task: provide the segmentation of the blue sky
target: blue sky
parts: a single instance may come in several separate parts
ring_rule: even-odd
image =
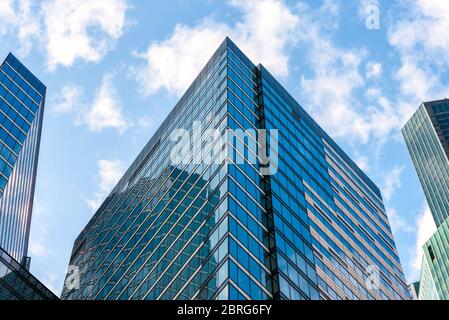
[[[401,128],[421,102],[449,97],[449,36],[449,3],[445,0],[384,1],[368,0],[323,1],[229,0],[183,0],[161,1],[125,0],[0,0],[0,60],[10,51],[16,54],[48,87],[30,246],[33,274],[59,294],[62,286],[74,239],[92,216],[98,206],[170,111],[180,96],[227,34],[255,63],[263,63],[381,188],[407,279],[417,280],[420,264],[419,247],[431,234],[434,226],[412,164],[400,133]],[[374,20],[377,8],[379,13],[379,28],[368,28]]]

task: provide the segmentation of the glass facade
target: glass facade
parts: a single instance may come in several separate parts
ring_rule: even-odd
[[[449,300],[449,219],[442,224],[431,238],[426,243],[423,247],[424,255],[421,275],[419,297],[420,300]]]
[[[379,189],[375,185],[312,119],[263,66],[253,64],[230,40],[226,39],[75,241],[70,261],[68,279],[76,275],[80,286],[64,287],[62,299],[296,299],[410,299]],[[185,160],[174,164],[172,156],[175,145],[171,134],[182,127],[191,137],[177,152]],[[251,162],[261,144],[266,144],[278,164],[269,163],[270,174],[266,174],[267,164],[259,158]],[[257,135],[228,135],[229,130],[236,132],[257,132]],[[271,133],[262,139],[258,130],[265,130]]]
[[[438,228],[436,232],[423,248],[424,254],[420,279],[419,300],[447,300],[449,296],[449,99],[441,100],[423,103],[407,123],[402,130],[406,143],[435,222]]]
[[[15,261],[7,252],[0,248],[0,300],[57,300],[58,298],[27,271],[28,270]]]
[[[16,260],[27,264],[27,251],[30,225],[33,203],[35,182],[45,101],[46,87],[10,53],[0,67],[0,246],[5,250]]]
[[[428,203],[437,226],[440,226],[449,216],[449,162],[448,158],[449,154],[449,100],[436,101],[423,103],[402,129],[403,135],[423,189]]]

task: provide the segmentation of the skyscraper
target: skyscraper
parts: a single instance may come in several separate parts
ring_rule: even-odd
[[[429,240],[427,241],[423,247],[424,253],[419,293],[419,299],[424,300],[449,300],[449,219],[447,219],[437,230]]]
[[[449,221],[449,100],[446,99],[423,103],[402,129],[403,135],[435,222],[438,228],[430,240],[423,246],[424,256],[422,266],[419,289],[419,299],[449,299],[449,231],[448,227]]]
[[[57,298],[28,272],[30,261],[27,255],[37,167],[46,91],[46,87],[20,62],[10,53],[0,67],[0,299],[34,299]]]
[[[6,59],[0,67],[0,201],[0,246],[19,262],[27,256],[28,241],[33,202],[41,132],[45,100],[46,87],[10,53]]]
[[[438,228],[449,216],[449,127],[449,100],[430,101],[423,103],[406,124],[402,130],[403,135],[428,203],[437,226]]]
[[[410,299],[379,189],[316,123],[262,65],[256,66],[227,38],[213,56],[75,241],[62,298],[69,299]]]

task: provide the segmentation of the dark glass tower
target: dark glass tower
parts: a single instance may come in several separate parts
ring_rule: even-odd
[[[255,66],[230,40],[226,39],[131,166],[76,240],[70,260],[71,271],[66,279],[79,278],[79,286],[65,286],[62,296],[66,299],[410,299],[379,189],[310,117],[276,80],[261,65]],[[186,140],[173,140],[173,133],[182,128],[190,137]],[[269,161],[259,152],[260,148],[269,150]],[[183,161],[173,161],[173,153],[179,156]]]
[[[55,295],[29,273],[30,259],[27,254],[37,166],[45,100],[46,88],[40,81],[10,53],[0,67],[0,300],[33,300],[58,299]]]
[[[10,53],[0,67],[0,246],[18,261],[26,263],[31,218],[40,141],[45,99],[46,87]]]
[[[28,271],[25,267],[20,264],[10,256],[7,252],[0,248],[0,300],[57,300],[58,298],[32,275]]]

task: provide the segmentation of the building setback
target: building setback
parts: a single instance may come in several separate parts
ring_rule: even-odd
[[[67,278],[80,280],[64,287],[62,298],[70,299],[410,299],[409,294],[379,189],[316,123],[262,65],[255,66],[228,37],[222,44],[75,241]],[[182,128],[191,134],[190,142],[182,145],[180,158],[197,160],[174,162],[172,157],[176,142],[171,135]],[[227,136],[227,129],[257,132],[242,139]],[[270,163],[263,162],[258,148],[266,143],[270,151]],[[206,145],[217,152],[210,153],[198,151],[198,146]],[[250,161],[252,155],[258,154],[257,162]],[[260,138],[262,132],[269,132],[265,140]],[[236,146],[240,143],[245,145],[244,152]],[[201,140],[196,133],[200,129],[203,133]]]

